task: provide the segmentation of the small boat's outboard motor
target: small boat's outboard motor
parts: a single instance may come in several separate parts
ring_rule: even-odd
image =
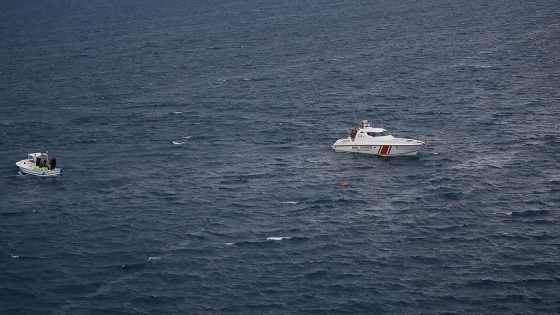
[[[49,157],[49,168],[50,170],[54,170],[56,167],[56,158],[54,157]]]

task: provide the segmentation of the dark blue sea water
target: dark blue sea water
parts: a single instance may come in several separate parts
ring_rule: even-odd
[[[0,314],[170,314],[235,313],[505,314],[560,313],[560,3],[553,0],[518,1],[374,0],[285,0],[136,1],[2,0],[0,4]],[[386,159],[333,152],[330,146],[364,118],[398,136],[425,140],[428,146],[415,157]],[[46,179],[19,175],[14,162],[42,149],[57,157],[64,176]]]

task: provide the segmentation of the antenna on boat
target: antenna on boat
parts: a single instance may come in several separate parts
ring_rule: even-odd
[[[358,123],[358,120],[356,116],[355,108],[354,103],[352,99],[350,99],[350,101],[352,109],[353,117],[354,121],[354,125],[357,121]]]

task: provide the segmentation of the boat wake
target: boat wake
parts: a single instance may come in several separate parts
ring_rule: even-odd
[[[248,245],[257,246],[261,246],[265,243],[269,241],[278,241],[289,240],[293,238],[289,236],[270,236],[265,239],[266,240],[249,241],[233,242],[229,242],[225,243],[225,246],[235,246],[233,245],[244,246]]]

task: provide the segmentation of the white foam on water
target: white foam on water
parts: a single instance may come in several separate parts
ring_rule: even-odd
[[[287,204],[296,204],[299,202],[295,201],[285,201],[280,203]]]
[[[161,258],[162,257],[155,256],[153,257],[148,257],[148,260],[160,260]]]
[[[184,144],[184,142],[172,141],[173,144],[178,145]]]
[[[273,241],[278,241],[291,239],[293,237],[267,237],[266,240]]]

